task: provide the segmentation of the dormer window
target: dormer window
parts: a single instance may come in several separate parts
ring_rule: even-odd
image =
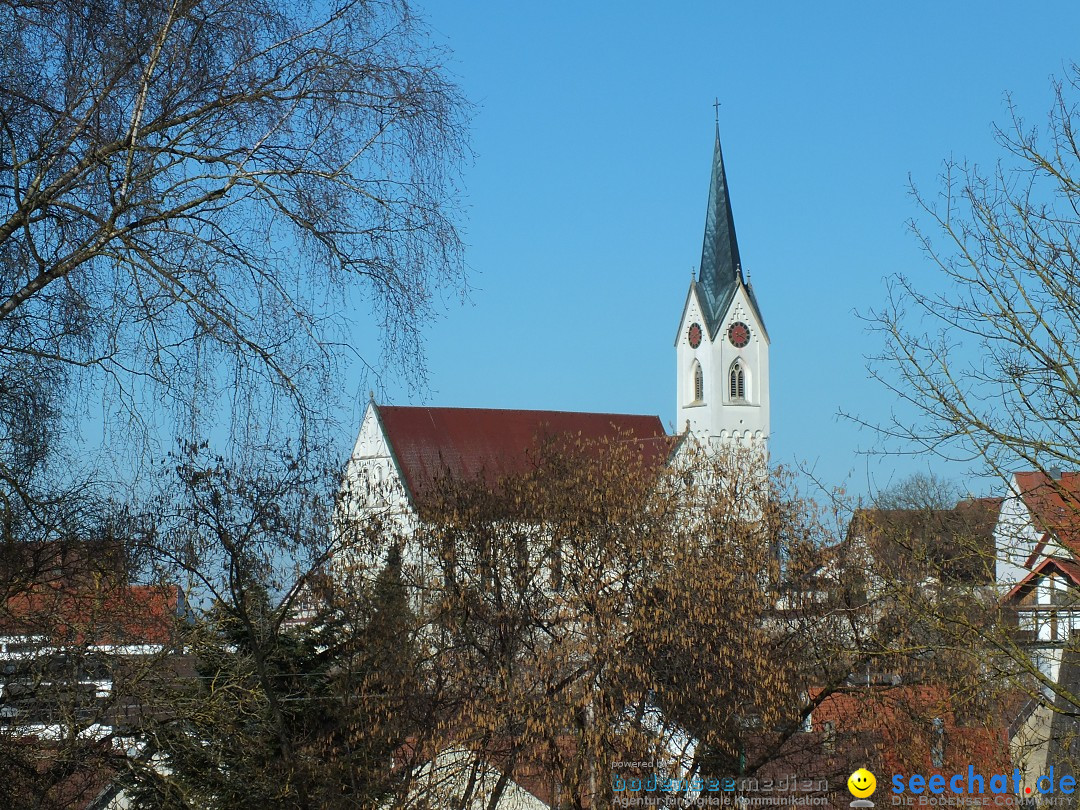
[[[736,360],[732,365],[729,374],[729,397],[731,401],[737,401],[741,402],[746,400],[746,383],[745,372],[740,361]]]

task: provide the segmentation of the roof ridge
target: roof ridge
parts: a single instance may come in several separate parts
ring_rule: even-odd
[[[645,413],[632,413],[608,411],[582,411],[558,409],[516,408],[494,408],[488,407],[452,406],[401,405],[379,404],[379,409],[402,409],[440,411],[479,412],[483,411],[500,413],[557,414],[596,416],[607,416],[624,418],[628,417],[637,418],[658,418],[655,414]]]

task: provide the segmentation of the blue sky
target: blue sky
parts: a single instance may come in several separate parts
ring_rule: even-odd
[[[932,463],[925,458],[868,459],[857,451],[875,448],[876,438],[836,416],[842,408],[873,420],[887,415],[893,399],[866,375],[864,358],[881,344],[859,316],[884,301],[884,278],[900,271],[933,286],[937,279],[906,225],[918,213],[907,180],[930,192],[949,154],[989,166],[999,157],[991,124],[1007,120],[1006,93],[1033,124],[1043,122],[1051,100],[1051,78],[1080,56],[1080,3],[957,3],[493,2],[430,0],[422,6],[438,42],[454,51],[448,63],[475,109],[471,140],[477,159],[465,172],[466,241],[472,288],[465,304],[448,291],[440,318],[427,326],[430,390],[411,393],[390,383],[381,399],[406,404],[656,413],[674,429],[675,394],[674,337],[689,280],[700,258],[713,132],[713,97],[721,99],[720,126],[743,265],[750,275],[772,338],[772,456],[778,463],[810,465],[823,482],[865,492]],[[350,382],[355,424],[368,391],[358,378]],[[933,467],[962,480],[964,468]],[[976,492],[990,484],[964,480]]]

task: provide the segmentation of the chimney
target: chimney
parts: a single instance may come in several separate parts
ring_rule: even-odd
[[[1050,478],[1055,481],[1060,481],[1062,477],[1062,472],[1059,466],[1053,466],[1049,468],[1048,473]]]

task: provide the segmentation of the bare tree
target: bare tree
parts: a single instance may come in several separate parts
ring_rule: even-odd
[[[160,397],[195,413],[228,391],[234,404],[259,385],[259,397],[282,392],[305,413],[315,413],[312,397],[327,381],[332,348],[343,337],[344,308],[325,304],[365,295],[381,327],[382,348],[356,347],[367,363],[388,359],[414,381],[424,374],[418,333],[440,284],[462,284],[460,242],[452,219],[454,166],[463,153],[463,103],[425,38],[423,26],[405,0],[338,0],[329,4],[246,0],[65,0],[50,4],[12,0],[0,6],[0,362],[3,378],[25,379],[43,369],[69,379],[76,369],[92,369],[108,388],[108,405],[135,413]]]
[[[402,784],[401,807],[441,801],[460,808],[479,801],[492,808],[518,783],[563,806],[608,806],[612,800],[612,775],[625,775],[618,761],[651,761],[668,776],[725,777],[777,773],[806,754],[805,720],[877,649],[854,635],[863,606],[837,607],[823,571],[834,539],[817,510],[796,493],[784,472],[769,476],[756,453],[714,456],[687,451],[672,465],[633,441],[592,443],[561,437],[542,447],[529,470],[500,479],[445,480],[423,506],[423,520],[402,543],[403,575],[415,597],[421,658],[432,663],[424,679],[436,723],[416,731],[416,748],[430,760],[415,782]]]
[[[158,662],[156,670],[124,685],[137,708],[124,732],[143,746],[130,758],[117,757],[115,791],[134,807],[160,808],[281,806],[295,808],[380,807],[404,772],[390,767],[395,753],[406,741],[420,694],[414,683],[410,638],[414,626],[395,562],[384,567],[370,588],[337,590],[323,571],[335,544],[329,526],[336,476],[316,474],[285,453],[255,468],[241,468],[199,446],[188,446],[174,456],[175,466],[164,474],[169,481],[147,515],[141,540],[153,553],[148,556],[163,577],[187,583],[194,610],[177,634],[182,655]]]
[[[87,610],[77,632],[54,610],[27,611],[19,606],[42,593],[69,602],[74,588],[48,580],[54,550],[80,547],[119,511],[85,483],[93,474],[59,452],[80,402],[100,398],[110,416],[121,415],[113,447],[217,424],[228,408],[239,430],[290,431],[305,450],[326,407],[352,310],[367,300],[379,328],[381,346],[351,346],[371,368],[393,367],[415,383],[424,377],[419,335],[440,286],[463,284],[460,241],[454,225],[456,165],[464,153],[465,104],[443,70],[422,23],[405,0],[343,0],[317,4],[263,0],[103,0],[99,2],[12,0],[0,3],[0,539],[5,571],[0,620],[35,639],[74,649],[100,634],[117,633]],[[144,552],[114,589],[87,586],[94,599],[129,592],[127,574],[176,582],[182,573],[217,593],[226,618],[245,632],[252,655],[225,668],[246,677],[249,662],[264,682],[270,676],[259,656],[277,642],[283,607],[266,623],[253,592],[296,582],[295,568],[310,573],[318,558],[319,521],[290,498],[312,479],[300,452],[279,476],[239,480],[225,464],[176,464],[190,496],[185,516],[153,502],[152,525],[123,526],[116,539],[125,546],[144,528]],[[154,661],[113,674],[108,706],[28,691],[39,669],[6,672],[4,687],[19,686],[30,709],[45,707],[61,718],[68,747],[38,745],[27,735],[3,734],[0,756],[9,787],[34,783],[33,797],[66,791],[66,774],[116,753],[100,735],[84,746],[82,734],[100,717],[170,674]],[[260,445],[237,443],[238,455],[260,454]],[[45,753],[57,766],[33,770]],[[277,711],[272,731],[286,727]],[[63,677],[82,678],[74,664]]]
[[[1051,521],[1033,514],[1039,530],[1056,536],[1044,555],[1075,561],[1070,535],[1079,508],[1074,491],[1062,484],[1057,470],[1080,467],[1080,164],[1077,95],[1080,85],[1080,66],[1072,65],[1064,81],[1054,82],[1054,101],[1042,126],[1032,126],[1011,104],[1008,124],[995,132],[1003,157],[990,172],[955,160],[946,163],[939,194],[914,193],[923,215],[913,228],[937,273],[932,277],[897,276],[890,280],[888,302],[870,318],[886,339],[884,349],[871,363],[871,370],[905,406],[875,425],[903,451],[925,451],[974,463],[1003,479],[1016,470],[1036,470],[1057,499]],[[989,591],[979,610],[965,611],[949,600],[927,599],[923,591],[910,591],[904,611],[935,626],[938,654],[949,649],[967,655],[985,681],[996,680],[1030,702],[1027,709],[1014,715],[1014,738],[1061,744],[1062,732],[1048,719],[1039,734],[1027,734],[1039,710],[1069,720],[1066,736],[1074,738],[1078,702],[1075,675],[1075,635],[1046,645],[1030,627],[1018,626],[1017,602],[1034,601],[1032,584],[1040,579],[1033,572],[1031,581],[1010,596],[1011,611],[998,605],[1002,592]],[[1063,659],[1059,675],[1051,678],[1039,660],[1050,645]],[[1065,588],[1047,616],[1069,615],[1076,593]],[[991,571],[996,550],[991,547],[980,552]],[[1060,771],[1074,751],[1057,763]]]
[[[887,338],[883,352],[871,362],[871,370],[911,410],[894,412],[892,419],[876,426],[906,449],[915,447],[986,464],[992,471],[1080,466],[1080,371],[1077,348],[1080,342],[1080,148],[1076,137],[1077,111],[1074,98],[1080,83],[1080,68],[1073,66],[1066,81],[1055,84],[1055,100],[1044,127],[1030,126],[1012,106],[1009,125],[996,131],[1004,156],[992,172],[951,160],[946,163],[939,195],[927,196],[916,190],[914,195],[929,223],[912,226],[940,276],[931,280],[902,275],[890,279],[888,303],[870,319]]]
[[[956,484],[932,472],[914,474],[893,483],[876,494],[873,500],[874,509],[925,511],[951,509],[959,499],[960,493]]]

